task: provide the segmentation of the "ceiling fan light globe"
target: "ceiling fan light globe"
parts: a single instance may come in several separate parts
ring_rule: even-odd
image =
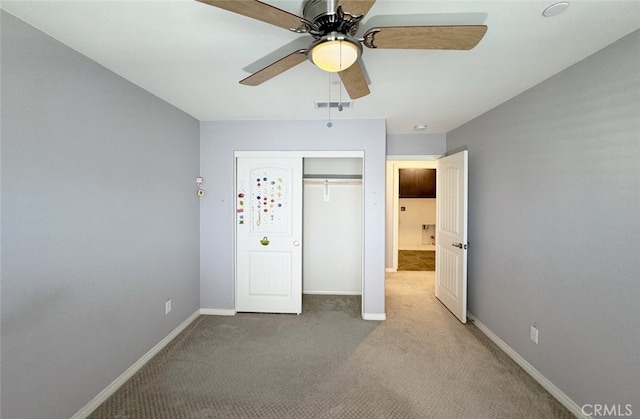
[[[348,68],[356,62],[359,57],[361,51],[357,44],[344,40],[326,40],[315,45],[311,48],[310,55],[310,59],[316,66],[325,71],[330,72],[339,72]]]

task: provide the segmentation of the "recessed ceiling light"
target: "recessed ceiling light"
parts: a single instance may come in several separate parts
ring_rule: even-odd
[[[424,131],[427,127],[427,125],[425,124],[417,124],[419,125],[415,125],[414,129],[417,131]]]
[[[569,6],[569,2],[560,2],[552,5],[548,7],[543,11],[542,15],[545,17],[552,17],[560,14],[566,10]]]

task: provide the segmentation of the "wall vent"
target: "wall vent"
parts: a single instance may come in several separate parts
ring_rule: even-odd
[[[326,101],[314,101],[315,107],[316,109],[339,108],[340,105],[342,105],[342,109],[346,109],[351,108],[353,107],[354,101],[341,101],[343,102],[334,101],[330,102]]]

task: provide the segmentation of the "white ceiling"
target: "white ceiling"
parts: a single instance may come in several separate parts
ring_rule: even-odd
[[[2,8],[125,78],[200,120],[261,119],[326,119],[329,111],[314,108],[314,101],[348,99],[336,76],[323,72],[307,61],[257,87],[242,86],[237,82],[250,74],[242,68],[258,68],[262,58],[303,37],[303,47],[311,38],[191,0],[114,1],[110,0],[42,1],[2,1]],[[515,1],[430,1],[378,0],[361,25],[360,36],[364,28],[397,24],[484,24],[488,26],[487,34],[477,47],[469,51],[383,50],[365,49],[362,57],[370,82],[371,94],[355,101],[353,109],[331,110],[331,118],[386,118],[388,133],[412,133],[416,124],[427,123],[427,132],[444,133],[481,114],[628,34],[640,28],[640,1],[606,1],[573,0],[563,14],[549,18],[542,17],[542,11],[557,0]],[[302,0],[266,1],[300,16]],[[293,44],[271,56],[272,61],[297,49]]]

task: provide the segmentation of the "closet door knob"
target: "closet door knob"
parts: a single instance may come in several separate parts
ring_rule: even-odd
[[[294,240],[293,245],[297,247],[298,245],[299,247],[300,243],[299,241],[295,241]]]

